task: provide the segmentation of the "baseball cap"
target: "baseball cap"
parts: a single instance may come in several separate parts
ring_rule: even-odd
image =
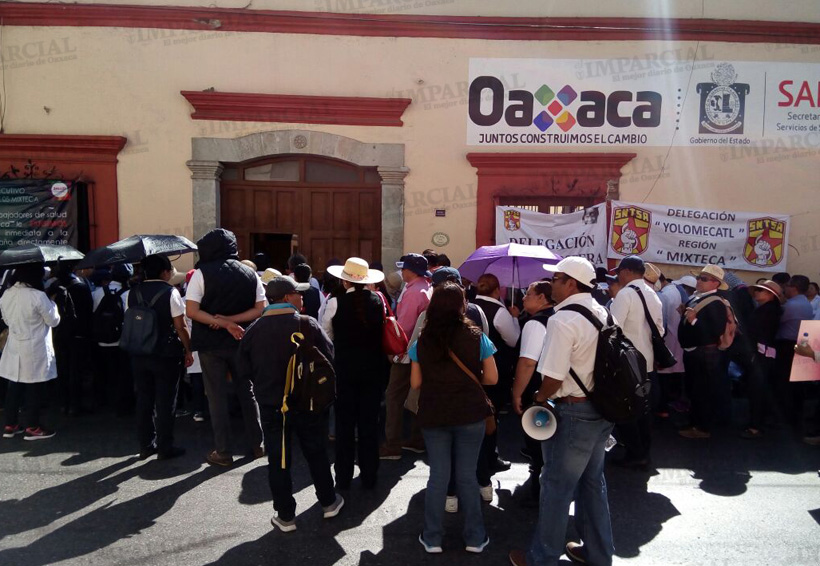
[[[594,266],[585,258],[574,256],[563,258],[557,265],[545,265],[543,268],[549,271],[563,273],[586,286],[594,286],[596,277],[596,272]]]
[[[691,275],[686,275],[679,278],[675,283],[677,284],[693,288],[694,289],[697,284],[695,277]]]
[[[637,256],[632,255],[624,258],[621,260],[618,266],[615,270],[616,273],[623,269],[625,269],[641,274],[645,274],[646,268],[644,260]]]
[[[399,262],[396,262],[396,267],[400,269],[406,269],[420,276],[431,277],[432,274],[428,270],[428,261],[424,256],[414,253],[410,253],[401,257]]]
[[[457,269],[450,267],[441,267],[432,273],[432,283],[434,286],[447,281],[453,281],[462,286],[462,282],[460,274]]]
[[[268,282],[266,288],[266,296],[270,299],[278,299],[290,294],[305,291],[309,289],[310,285],[309,283],[297,283],[291,276],[279,275],[281,276],[275,277]]]

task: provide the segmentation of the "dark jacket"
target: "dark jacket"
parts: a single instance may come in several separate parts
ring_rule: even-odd
[[[92,333],[93,305],[91,290],[87,283],[72,273],[67,280],[59,280],[52,283],[47,293],[51,296],[59,286],[64,287],[70,296],[73,307],[74,318],[67,316],[65,312],[60,312],[61,322],[55,330],[55,338],[59,341],[69,340],[74,337],[85,338],[90,338]]]
[[[779,303],[775,301],[769,301],[757,307],[752,313],[749,319],[747,335],[748,334],[753,349],[757,352],[757,345],[762,344],[768,347],[775,347],[775,337],[779,326],[779,322],[782,309]]]
[[[371,291],[366,289],[356,292],[344,293],[337,298],[337,310],[332,320],[335,352],[335,366],[338,384],[348,380],[365,380],[374,381],[383,377],[385,373],[387,359],[382,349],[383,319],[383,307],[380,298]]]
[[[200,305],[201,310],[213,315],[218,314],[229,316],[241,313],[253,308],[256,302],[257,275],[253,270],[238,261],[236,238],[232,232],[222,229],[214,229],[197,242],[200,259],[196,266],[201,272],[203,276],[205,292]],[[193,351],[211,351],[236,347],[236,340],[224,329],[212,329],[206,325],[193,320],[191,341]]]
[[[320,291],[312,286],[303,293],[303,313],[312,317],[318,319],[318,315],[321,305]]]
[[[726,328],[727,320],[726,305],[721,301],[713,301],[697,313],[696,324],[690,325],[684,315],[681,319],[678,331],[678,338],[682,348],[691,348],[712,345],[717,345]],[[700,301],[712,296],[711,294],[704,297],[694,297],[686,304],[686,308],[694,308]]]
[[[328,337],[321,328],[316,320],[310,317],[298,315],[294,309],[293,313],[260,317],[247,330],[239,344],[237,365],[239,374],[238,379],[252,381],[254,388],[254,393],[258,404],[281,408],[289,360],[295,350],[295,346],[291,341],[291,335],[299,330],[303,333],[310,332],[316,346],[329,360],[333,361],[334,349]]]
[[[480,421],[492,414],[486,402],[483,389],[450,358],[440,359],[424,345],[423,333],[418,342],[418,357],[422,372],[422,382],[419,398],[418,425],[424,428],[467,425]],[[480,381],[482,373],[482,362],[480,358],[480,341],[482,333],[478,328],[463,326],[454,335],[450,347],[462,362]]]

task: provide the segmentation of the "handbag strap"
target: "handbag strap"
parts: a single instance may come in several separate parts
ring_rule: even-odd
[[[648,322],[652,335],[653,339],[661,339],[660,333],[656,325],[649,312],[647,303],[640,288],[636,286],[632,285],[628,285],[628,287],[632,288],[636,293],[640,300],[642,304],[646,320]]]
[[[376,295],[377,294],[382,304],[383,308],[383,320],[386,321],[390,318],[394,318],[394,314],[391,308],[384,295],[380,291],[376,291]]]
[[[463,372],[469,376],[472,380],[479,387],[483,394],[486,402],[494,411],[494,407],[485,390],[478,378],[458,357],[453,351],[452,349],[448,349],[449,356]]]

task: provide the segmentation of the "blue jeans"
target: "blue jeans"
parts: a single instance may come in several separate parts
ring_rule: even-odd
[[[555,409],[558,419],[556,434],[552,438],[541,443],[544,463],[540,479],[541,491],[538,523],[527,557],[528,566],[557,566],[565,548],[565,540],[570,504],[575,497],[575,524],[585,548],[587,563],[596,566],[611,566],[614,550],[604,473],[605,442],[613,429],[613,424],[603,419],[589,401],[575,404],[557,404]]]
[[[441,546],[444,532],[443,525],[445,503],[451,468],[451,457],[454,453],[456,482],[460,508],[465,518],[463,537],[466,546],[480,546],[486,539],[487,535],[484,527],[478,483],[476,477],[477,464],[486,424],[482,420],[473,424],[447,427],[423,428],[422,432],[427,450],[430,474],[425,495],[425,510],[423,538],[428,545]]]

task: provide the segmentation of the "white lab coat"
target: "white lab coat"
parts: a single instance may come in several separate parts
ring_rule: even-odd
[[[23,383],[38,383],[48,381],[57,377],[57,373],[51,328],[57,326],[60,321],[57,307],[44,292],[29,287],[21,283],[17,283],[6,291],[0,300],[0,312],[4,321],[9,327],[8,338],[0,360],[0,376],[11,381]]]

